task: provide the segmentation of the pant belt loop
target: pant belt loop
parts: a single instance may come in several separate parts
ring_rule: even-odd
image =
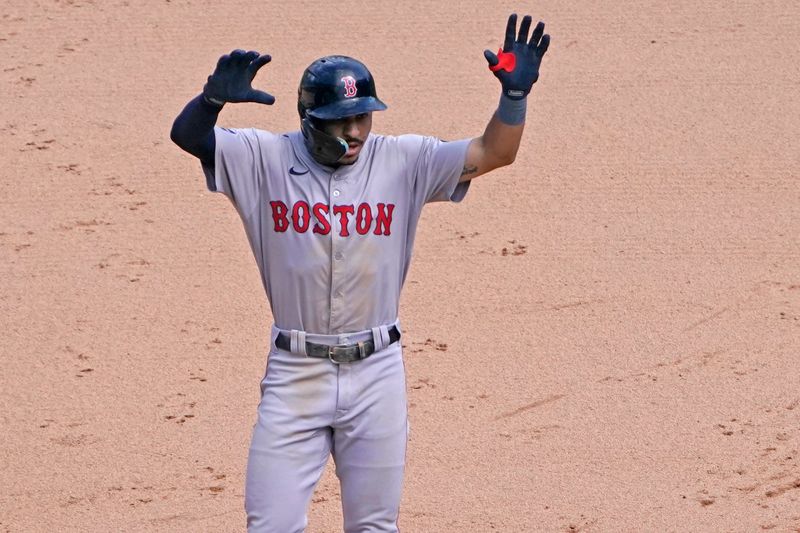
[[[383,349],[384,345],[383,337],[382,336],[381,327],[375,327],[371,328],[373,339],[374,347],[374,351],[377,352]]]
[[[307,355],[306,348],[306,335],[305,331],[291,330],[291,342],[290,344],[291,352],[302,355]]]
[[[388,325],[381,325],[380,330],[384,345],[388,347],[391,343],[391,339],[389,333],[390,326]]]
[[[390,326],[385,325],[381,325],[381,326],[373,328],[372,329],[375,346],[375,351],[378,351],[390,345],[391,341],[388,331]]]

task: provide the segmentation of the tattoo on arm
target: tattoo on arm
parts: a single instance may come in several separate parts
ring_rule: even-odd
[[[475,173],[477,170],[477,166],[473,165],[465,165],[463,168],[461,175],[462,176]]]

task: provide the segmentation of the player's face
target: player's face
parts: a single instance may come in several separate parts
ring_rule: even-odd
[[[336,120],[325,121],[323,127],[324,132],[330,135],[344,139],[348,144],[348,149],[343,158],[339,160],[339,164],[346,165],[355,163],[363,146],[370,132],[372,124],[372,113],[361,114]]]

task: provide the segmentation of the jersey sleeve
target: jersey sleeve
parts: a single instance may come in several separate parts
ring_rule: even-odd
[[[470,139],[447,142],[434,137],[426,136],[409,136],[419,150],[415,166],[414,179],[415,196],[421,205],[425,203],[447,201],[459,202],[465,197],[471,181],[459,183],[463,168]]]
[[[214,130],[215,136],[215,157],[214,168],[204,164],[203,169],[206,179],[206,185],[210,191],[224,193],[242,214],[250,213],[257,204],[265,177],[265,161],[278,136],[268,132],[252,129],[229,129],[216,126]]]

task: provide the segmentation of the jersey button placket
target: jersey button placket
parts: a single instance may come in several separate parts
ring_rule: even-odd
[[[341,235],[344,228],[342,227],[343,217],[334,213],[334,206],[342,204],[342,184],[333,182],[338,176],[333,173],[329,188],[329,200],[332,228],[332,245],[331,249],[332,255],[331,268],[330,307],[331,311],[329,327],[333,330],[340,328],[342,308],[344,304],[341,283],[344,278],[344,255],[342,251],[346,238]]]

